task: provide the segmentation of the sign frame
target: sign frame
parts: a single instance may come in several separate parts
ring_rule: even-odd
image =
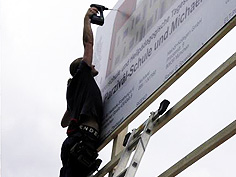
[[[227,23],[212,36],[199,50],[195,52],[191,58],[183,65],[166,81],[148,98],[135,110],[112,132],[101,144],[99,148],[99,150],[101,149],[113,139],[130,123],[145,109],[155,100],[167,89],[179,78],[190,68],[208,51],[222,38],[235,26],[235,13],[231,20]]]

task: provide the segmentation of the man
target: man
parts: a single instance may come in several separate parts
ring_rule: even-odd
[[[92,64],[93,56],[93,41],[94,43],[93,33],[91,28],[90,17],[99,11],[95,7],[89,8],[84,18],[83,40],[84,50],[84,54],[82,58],[79,58],[73,61],[70,66],[70,72],[73,78],[68,80],[67,93],[66,97],[67,99],[67,109],[62,119],[61,124],[63,128],[68,126],[67,133],[68,136],[62,145],[61,154],[61,158],[63,166],[60,172],[60,177],[86,177],[98,168],[100,162],[102,161],[96,160],[97,155],[96,150],[98,146],[98,138],[100,129],[100,125],[103,112],[101,92],[94,79],[98,72]]]

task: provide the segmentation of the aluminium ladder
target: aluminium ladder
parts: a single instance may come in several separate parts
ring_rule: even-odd
[[[132,132],[127,134],[125,137],[123,145],[125,146],[125,148],[122,154],[114,174],[113,177],[134,177],[138,168],[143,155],[145,151],[147,145],[151,136],[151,132],[153,128],[158,121],[159,120],[159,116],[163,114],[166,110],[169,105],[170,102],[167,100],[163,100],[160,105],[159,109],[155,112],[151,112],[151,113],[148,119],[144,124],[143,123],[144,127],[143,133],[142,130],[143,126],[142,125],[137,129],[132,130]],[[129,166],[126,168],[128,162],[133,151],[135,151],[132,159]]]

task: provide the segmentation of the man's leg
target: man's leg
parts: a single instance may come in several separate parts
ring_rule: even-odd
[[[91,159],[90,158],[92,157],[88,157],[84,150],[81,150],[81,146],[85,146],[86,151],[90,150],[96,152],[97,142],[97,138],[83,132],[79,132],[67,138],[64,142],[62,146],[61,153],[61,158],[63,166],[60,172],[60,177],[87,177],[89,173],[93,172],[95,170],[97,165],[99,166],[97,162],[90,167],[83,163],[83,161],[77,160],[81,157],[86,159],[87,158]],[[75,149],[74,153],[70,153],[72,149]],[[84,141],[83,142],[80,147],[80,141]],[[82,153],[83,154],[78,153],[79,151],[80,149]],[[94,161],[91,162],[94,163],[96,159],[96,157],[95,156]],[[85,156],[80,156],[80,155],[84,155]]]
[[[79,141],[82,139],[82,135],[79,133],[77,133],[75,137],[74,135],[66,138],[62,145],[61,152],[61,158],[63,167],[61,168],[60,173],[60,177],[73,177],[73,174],[76,168],[75,165],[75,161],[74,163],[71,159],[70,151],[73,146]],[[77,175],[76,177],[78,177]],[[78,167],[77,168],[78,170]]]

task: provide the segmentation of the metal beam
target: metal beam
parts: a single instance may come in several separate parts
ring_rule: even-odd
[[[234,67],[236,66],[236,53],[234,53],[231,57],[220,66],[206,78],[191,91],[184,97],[174,106],[168,111],[160,118],[158,123],[154,128],[152,134],[153,134],[156,132],[166,124],[179,113],[189,105],[195,100],[209,88],[214,84],[222,77]]]
[[[178,162],[160,175],[157,177],[173,177],[177,175],[197,161],[204,156],[216,148],[223,143],[236,134],[236,120],[230,124],[218,133],[201,145]]]

